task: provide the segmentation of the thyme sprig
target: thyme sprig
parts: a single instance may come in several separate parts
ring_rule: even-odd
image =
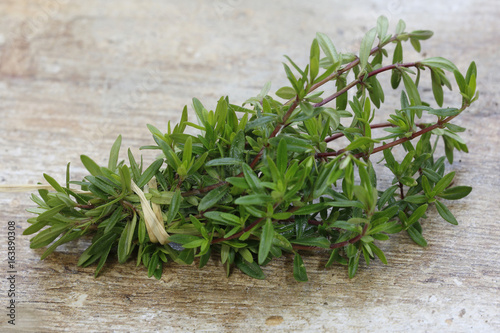
[[[269,95],[270,84],[266,84],[260,93],[240,106],[231,103],[227,97],[220,98],[214,111],[208,111],[198,99],[192,99],[198,123],[189,122],[187,106],[183,110],[180,122],[164,132],[148,124],[155,145],[141,148],[158,150],[161,156],[148,166],[138,163],[129,149],[128,164],[118,159],[122,136],[112,145],[108,166],[100,166],[85,154],[80,159],[90,174],[80,181],[70,181],[68,164],[65,187],[49,176],[43,175],[53,190],[42,188],[31,198],[38,206],[27,210],[35,214],[24,234],[36,234],[31,240],[31,248],[48,247],[41,257],[46,257],[61,245],[86,235],[93,235],[91,244],[82,254],[77,265],[88,266],[97,262],[96,277],[112,252],[122,264],[133,256],[148,269],[148,276],[162,277],[163,263],[169,261],[191,265],[196,259],[202,268],[211,256],[219,257],[228,274],[234,265],[246,274],[260,279],[265,277],[261,267],[286,252],[294,254],[293,275],[299,281],[307,281],[307,274],[300,253],[305,250],[330,251],[327,267],[335,263],[346,265],[349,277],[355,276],[361,256],[368,265],[376,256],[386,265],[387,259],[376,243],[389,239],[390,234],[405,232],[418,245],[427,246],[421,222],[432,203],[445,221],[457,225],[457,220],[446,206],[446,200],[459,200],[470,193],[471,186],[451,186],[455,172],[445,173],[445,158],[452,164],[455,150],[467,152],[467,146],[458,134],[466,129],[450,123],[478,98],[476,87],[477,70],[473,61],[464,77],[452,62],[439,56],[414,62],[403,62],[403,44],[408,40],[418,53],[421,48],[420,41],[430,38],[433,33],[424,29],[405,33],[405,22],[399,21],[395,34],[388,34],[388,19],[382,16],[362,40],[358,55],[338,52],[328,36],[318,33],[311,44],[309,62],[303,69],[289,58],[284,67],[289,85],[276,90],[277,100]],[[392,89],[401,88],[400,108],[394,111],[386,123],[372,124],[375,113],[384,104],[385,96],[377,75],[390,71]],[[383,152],[382,162],[393,175],[392,185],[385,189],[377,188],[377,178],[371,155]],[[461,106],[443,108],[443,87],[452,88],[446,72],[454,76],[462,98]],[[420,76],[423,71],[430,72],[435,103],[422,100],[418,89]],[[325,98],[319,89],[333,81],[337,89]],[[438,139],[442,139],[446,157],[434,157]],[[383,66],[389,44],[395,44],[391,63]],[[344,136],[350,143],[343,147],[333,147],[334,141]],[[398,145],[406,155],[398,162],[392,151]],[[200,130],[198,135],[183,133],[188,126]],[[351,118],[349,126],[342,118]],[[351,73],[355,78],[347,83]],[[384,134],[374,137],[376,131]],[[69,185],[78,185],[79,191]]]

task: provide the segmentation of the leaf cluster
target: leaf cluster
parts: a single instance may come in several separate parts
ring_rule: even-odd
[[[274,97],[269,94],[270,84],[266,84],[260,93],[240,106],[231,103],[228,97],[221,97],[214,110],[208,110],[197,98],[192,101],[197,121],[188,120],[188,108],[184,107],[179,123],[174,126],[169,122],[166,132],[148,124],[155,144],[141,148],[157,150],[159,157],[148,167],[128,150],[128,161],[119,161],[121,135],[112,145],[108,166],[100,166],[89,157],[82,154],[81,161],[90,174],[80,181],[71,181],[68,167],[64,187],[47,175],[43,176],[55,191],[41,190],[30,198],[38,205],[28,211],[35,214],[24,234],[36,234],[31,240],[31,248],[47,247],[41,258],[46,257],[61,245],[86,235],[92,235],[92,243],[81,255],[78,265],[86,267],[97,262],[96,277],[112,253],[121,264],[134,257],[138,265],[145,265],[149,276],[161,277],[164,264],[169,261],[189,265],[196,261],[199,267],[205,266],[211,257],[221,261],[229,275],[234,267],[255,278],[266,278],[261,266],[286,254],[293,255],[293,277],[300,282],[308,280],[301,252],[320,250],[329,254],[328,266],[336,263],[347,267],[348,276],[352,278],[358,269],[361,258],[368,264],[376,258],[387,265],[387,260],[379,245],[394,233],[405,232],[417,245],[426,246],[422,223],[430,206],[434,204],[441,218],[454,225],[458,222],[447,206],[447,201],[465,198],[472,189],[467,186],[452,186],[455,172],[445,172],[446,161],[452,164],[455,150],[467,152],[467,146],[459,134],[465,128],[449,123],[477,99],[476,85],[477,69],[473,62],[464,77],[450,60],[439,57],[404,63],[403,46],[407,40],[418,53],[421,48],[420,42],[431,37],[433,32],[422,30],[406,32],[405,22],[399,21],[395,34],[388,34],[388,19],[382,16],[363,38],[358,55],[338,52],[330,38],[319,32],[311,44],[309,63],[302,68],[288,57],[283,66],[290,85],[279,88]],[[386,123],[373,124],[374,115],[386,99],[378,75],[389,71],[391,88],[401,90],[400,108],[392,113]],[[454,77],[462,97],[461,106],[443,108],[443,87],[451,89],[448,73]],[[427,101],[420,95],[419,80],[423,71],[430,72],[434,101]],[[391,172],[392,182],[388,188],[379,188],[374,163],[382,164]],[[444,144],[445,156],[436,158],[435,151],[441,138]],[[336,145],[334,141],[343,136],[350,142],[344,147]],[[324,96],[323,86],[336,88],[329,96]],[[185,133],[187,127],[199,130],[197,135]],[[398,160],[393,152],[397,148],[403,156]],[[391,43],[395,45],[391,57],[387,48]]]

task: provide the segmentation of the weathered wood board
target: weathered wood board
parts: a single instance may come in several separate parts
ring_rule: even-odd
[[[330,35],[340,50],[356,52],[363,33],[374,25],[379,14],[388,16],[393,30],[399,18],[406,20],[408,30],[431,29],[436,35],[421,45],[426,56],[445,56],[464,70],[472,59],[477,61],[481,99],[455,122],[468,128],[463,134],[471,153],[456,155],[456,183],[475,187],[471,195],[450,205],[460,225],[449,225],[432,209],[423,227],[430,246],[421,249],[402,234],[380,244],[390,261],[386,266],[376,260],[368,268],[363,264],[355,278],[349,281],[345,267],[324,268],[327,258],[323,253],[304,256],[310,282],[297,284],[292,277],[292,257],[281,258],[264,268],[268,280],[254,280],[238,272],[227,278],[221,265],[215,260],[201,271],[194,266],[166,265],[161,281],[147,278],[144,268],[136,268],[134,263],[108,265],[99,278],[93,279],[93,267],[81,268],[75,265],[88,240],[70,243],[42,262],[38,259],[42,251],[29,249],[29,237],[21,235],[31,215],[24,210],[32,205],[28,193],[0,193],[0,331],[30,332],[67,331],[226,331],[411,331],[500,332],[499,252],[500,178],[499,153],[500,137],[499,88],[500,6],[492,0],[442,2],[425,0],[413,5],[405,2],[282,1],[278,2],[229,0],[203,1],[124,1],[2,0],[0,6],[0,184],[32,184],[42,181],[44,172],[63,181],[66,162],[71,162],[75,180],[85,175],[78,155],[85,154],[104,164],[116,135],[123,134],[123,145],[139,155],[139,147],[153,142],[145,125],[150,122],[163,129],[169,121],[177,122],[183,106],[196,97],[212,108],[220,95],[229,95],[235,104],[257,94],[266,81],[272,81],[274,90],[286,83],[280,62],[284,53],[304,64],[308,58],[310,42],[318,30]],[[15,326],[8,324],[10,275],[7,263],[7,241],[8,221],[16,222]],[[397,106],[397,93],[389,94],[388,108]],[[146,162],[155,158],[152,152],[143,152]],[[445,105],[457,100],[447,97]]]

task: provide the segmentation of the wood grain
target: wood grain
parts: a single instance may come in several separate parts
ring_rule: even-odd
[[[402,234],[380,245],[390,262],[386,266],[375,260],[368,268],[363,263],[356,277],[349,281],[345,267],[324,268],[327,258],[324,253],[304,255],[310,282],[297,284],[292,277],[292,257],[284,257],[265,267],[266,281],[254,280],[236,271],[228,279],[216,259],[200,270],[193,266],[166,265],[161,281],[147,278],[145,270],[131,262],[124,265],[109,263],[99,278],[93,279],[93,268],[76,267],[79,255],[89,243],[87,238],[62,247],[42,262],[38,259],[43,251],[29,249],[29,237],[21,236],[30,215],[24,210],[32,206],[27,193],[0,193],[0,245],[2,261],[0,268],[0,330],[27,332],[72,331],[213,331],[218,332],[265,331],[420,331],[487,332],[500,331],[499,259],[500,169],[498,162],[500,138],[498,41],[500,37],[500,8],[492,0],[460,1],[448,4],[424,0],[417,4],[358,1],[355,6],[341,1],[290,2],[196,1],[88,1],[84,2],[7,0],[0,2],[0,184],[34,184],[43,180],[43,172],[63,181],[66,163],[71,161],[74,180],[86,175],[78,157],[84,153],[105,164],[108,151],[118,134],[123,134],[123,145],[150,162],[155,154],[137,149],[152,142],[145,125],[151,123],[164,130],[168,121],[178,121],[182,107],[195,97],[211,108],[221,95],[229,95],[235,104],[257,94],[266,81],[273,81],[273,91],[286,83],[280,62],[284,53],[302,64],[308,60],[309,45],[317,30],[331,35],[339,50],[357,52],[363,32],[372,27],[380,13],[388,16],[393,30],[399,18],[404,18],[409,30],[428,29],[435,31],[435,37],[421,44],[426,56],[443,56],[455,62],[464,71],[472,59],[478,62],[480,101],[454,123],[468,128],[463,134],[471,153],[457,155],[455,183],[474,186],[471,196],[449,205],[460,223],[455,227],[443,221],[433,207],[423,227],[430,246],[419,248]],[[17,222],[16,326],[7,324],[7,221]],[[382,120],[397,103],[397,93],[390,93],[387,110],[378,116]],[[455,97],[445,97],[445,104],[457,104]],[[431,91],[423,89],[423,97],[431,98]],[[391,180],[382,175],[382,186]]]

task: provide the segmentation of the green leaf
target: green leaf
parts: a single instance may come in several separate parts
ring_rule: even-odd
[[[418,90],[416,85],[413,81],[409,75],[409,74],[404,71],[401,71],[402,76],[406,91],[407,91],[409,99],[414,102],[413,103],[412,105],[420,105],[422,104]]]
[[[291,243],[296,244],[307,246],[317,247],[326,248],[330,248],[330,242],[327,238],[323,237],[305,237],[300,239],[290,240]]]
[[[406,26],[405,22],[401,19],[400,19],[397,24],[396,29],[396,34],[398,34],[398,35],[403,33],[406,27]]]
[[[298,253],[295,253],[294,261],[293,266],[293,275],[296,281],[301,282],[307,282],[308,280],[307,274],[305,266],[301,257]]]
[[[177,189],[174,194],[171,201],[169,209],[167,215],[167,224],[169,224],[173,222],[179,211],[180,206],[183,199],[182,198],[181,193],[179,189]]]
[[[119,135],[112,146],[110,153],[108,164],[108,168],[112,171],[116,170],[119,155],[119,151],[121,146],[122,139],[121,135]]]
[[[314,108],[310,103],[306,102],[302,102],[299,104],[301,109],[305,114],[309,116],[313,114],[314,110]]]
[[[359,54],[360,64],[360,71],[363,71],[366,66],[368,62],[368,60],[377,32],[378,31],[374,28],[373,28],[367,32],[361,42],[360,50]]]
[[[245,134],[243,130],[239,130],[234,137],[234,138],[231,143],[231,145],[229,151],[229,157],[231,157],[242,161],[245,150]]]
[[[276,137],[269,139],[270,143],[274,146],[278,146],[281,141],[285,139],[287,146],[287,151],[290,152],[294,152],[303,153],[307,151],[308,150],[314,149],[310,141],[287,135],[286,135],[281,134]]]
[[[95,186],[102,191],[110,195],[110,196],[114,196],[118,195],[117,190],[114,186],[110,184],[112,182],[108,180],[103,176],[86,176],[85,179],[87,179],[91,184]]]
[[[128,166],[124,165],[123,165],[119,168],[120,182],[121,180],[122,189],[127,192],[131,192],[131,181],[132,179],[130,174],[130,170]]]
[[[432,109],[428,110],[428,113],[431,114],[442,117],[454,116],[460,113],[460,110],[456,108],[446,108],[442,109]]]
[[[445,205],[439,201],[435,201],[436,207],[438,212],[443,219],[452,224],[457,225],[458,225],[458,223],[456,219],[453,215]]]
[[[184,145],[183,156],[182,162],[183,160],[183,162],[187,161],[188,164],[191,160],[192,150],[192,138],[193,137],[189,136],[186,141]]]
[[[414,47],[415,51],[420,52],[421,50],[421,45],[418,39],[414,38],[410,38],[411,45]]]
[[[181,160],[178,157],[174,151],[167,142],[164,141],[161,137],[155,136],[154,138],[157,143],[163,152],[167,161],[167,165],[168,163],[172,168],[177,169],[178,169],[181,164]]]
[[[327,58],[330,60],[331,64],[335,64],[339,63],[340,65],[340,57],[335,48],[330,38],[326,35],[322,33],[318,32],[316,35],[316,39],[317,39],[320,46]]]
[[[359,264],[359,262],[361,251],[357,251],[356,255],[352,257],[349,258],[348,269],[348,274],[349,278],[353,278],[355,275],[357,271]]]
[[[38,221],[48,220],[58,213],[63,209],[67,207],[66,204],[60,204],[49,209],[40,214],[37,218]]]
[[[206,167],[221,166],[232,166],[239,165],[243,162],[242,161],[234,158],[228,157],[223,157],[225,158],[221,158],[213,159],[211,160],[206,163],[205,164]]]
[[[240,177],[228,177],[227,179],[226,177],[226,182],[227,182],[236,187],[243,189],[249,189],[249,187],[245,179]]]
[[[403,59],[403,52],[402,43],[398,41],[395,48],[393,55],[393,59],[392,63],[394,64],[401,63]],[[398,70],[397,72],[399,72]]]
[[[464,78],[461,73],[457,70],[453,71],[458,87],[459,85],[460,92],[465,93],[467,92],[467,87],[466,82]]]
[[[130,167],[132,171],[133,178],[137,181],[140,177],[140,175],[142,171],[142,166],[141,164],[141,169],[140,171],[139,166],[135,160],[135,159],[129,147],[128,152],[128,156],[130,164]]]
[[[164,161],[163,159],[158,159],[153,162],[144,172],[137,181],[137,185],[140,189],[141,188],[147,184],[151,179],[158,171],[162,165]]]
[[[195,111],[196,115],[198,119],[199,124],[206,128],[208,125],[207,119],[206,119],[203,111],[205,109],[201,102],[196,98],[194,98],[192,99],[193,103],[193,107]]]
[[[177,243],[182,245],[187,244],[200,239],[200,237],[192,235],[186,234],[172,234],[168,239],[169,242],[172,242]]]
[[[270,219],[267,219],[267,220],[262,229],[262,232],[259,245],[258,260],[258,265],[262,265],[267,258],[268,255],[272,245],[272,243],[274,236],[274,228],[272,223]]]
[[[378,17],[377,22],[377,34],[380,40],[382,41],[386,35],[388,30],[389,22],[386,16],[381,15],[381,16]]]
[[[104,234],[92,243],[88,250],[90,255],[100,255],[113,245],[113,244],[118,238],[120,234],[118,233],[113,232],[109,232]]]
[[[451,183],[455,175],[455,172],[450,172],[438,181],[434,187],[433,191],[437,194],[439,194],[445,190]]]
[[[421,61],[420,63],[427,66],[436,68],[440,68],[451,72],[458,71],[458,68],[450,61],[442,57],[431,57],[433,58],[428,58]]]
[[[104,265],[111,250],[112,244],[110,244],[107,248],[103,250],[102,254],[100,255],[100,259],[96,268],[96,270],[94,276],[97,277],[100,272],[104,266]]]
[[[264,189],[261,183],[259,178],[257,177],[252,169],[248,164],[244,163],[242,166],[244,177],[249,186],[251,190],[257,193],[262,193]]]
[[[418,221],[425,213],[428,207],[428,204],[424,204],[424,205],[419,206],[412,214],[408,219],[407,226],[409,226]]]
[[[441,192],[438,196],[444,199],[451,200],[457,200],[462,198],[466,196],[472,191],[472,187],[466,186],[458,186],[450,188],[449,188]]]
[[[311,204],[308,204],[300,208],[294,212],[294,215],[308,215],[319,212],[319,211],[323,210],[326,206],[327,205],[323,202],[319,203]]]
[[[429,30],[417,30],[410,33],[410,37],[414,38],[418,40],[426,40],[432,37],[433,36],[433,32]]]
[[[183,247],[186,249],[192,249],[200,247],[205,241],[206,243],[206,239],[202,238],[199,238],[197,239],[187,243],[183,244]]]
[[[425,195],[412,195],[405,197],[404,200],[411,203],[417,204],[421,204],[426,203],[428,199],[427,198]]]
[[[310,82],[314,82],[314,80],[316,77],[319,71],[320,51],[319,45],[317,39],[315,38],[312,43],[310,50]]]
[[[29,235],[33,234],[37,232],[44,227],[49,223],[49,220],[47,219],[39,221],[38,220],[34,223],[24,230],[22,234],[25,235]]]
[[[245,129],[245,131],[248,131],[255,128],[260,128],[264,127],[264,125],[268,124],[274,121],[276,117],[272,116],[263,116],[247,123]]]
[[[367,137],[356,137],[354,141],[349,144],[345,149],[345,151],[355,150],[356,149],[360,148],[366,144],[375,143],[379,142],[379,140],[372,139]]]
[[[440,106],[444,105],[443,104],[443,89],[441,83],[439,74],[438,74],[433,70],[431,70],[432,88],[433,94],[437,104]]]
[[[43,175],[47,182],[58,192],[62,193],[66,193],[62,186],[58,184],[58,183],[55,179],[48,175],[44,173]]]
[[[219,202],[227,193],[229,189],[228,186],[221,186],[219,187],[214,189],[207,193],[201,200],[198,206],[198,210],[201,212],[201,211],[205,211],[213,206]]]
[[[276,160],[276,165],[280,174],[281,175],[285,175],[286,170],[287,168],[288,160],[287,145],[286,140],[282,139],[281,139],[278,144]]]
[[[348,93],[343,93],[336,98],[336,109],[339,110],[345,110],[347,106],[348,100]],[[346,87],[346,79],[343,77],[338,77],[335,83],[336,89],[337,87],[337,93]],[[331,126],[335,129],[339,127],[338,126],[340,122],[340,117],[337,116],[338,113],[334,111],[334,112],[331,113],[331,117],[332,121],[334,121],[335,126]]]
[[[51,245],[42,255],[41,258],[42,261],[44,259],[49,255],[59,246],[65,243],[67,243],[77,238],[81,237],[81,233],[78,229],[77,231],[69,231],[63,235],[63,236],[53,243]]]
[[[120,206],[118,206],[113,212],[109,218],[105,221],[106,223],[104,231],[105,233],[109,233],[121,219],[122,217],[123,219],[122,214],[123,208]],[[103,221],[103,223],[101,225],[105,223]]]
[[[279,97],[288,100],[294,98],[295,98],[297,93],[295,91],[292,87],[283,87],[279,89],[274,93]]]
[[[124,263],[128,258],[132,249],[132,242],[135,230],[137,220],[137,216],[135,213],[132,220],[127,223],[121,235],[119,240],[117,249],[118,259],[120,263]]]
[[[238,205],[263,205],[269,202],[272,202],[272,197],[268,195],[262,194],[252,194],[250,195],[242,196],[235,200],[234,203]]]
[[[238,252],[244,260],[250,263],[254,262],[252,254],[248,249],[249,248],[241,248],[243,249],[239,249]]]
[[[410,187],[416,186],[418,184],[416,180],[414,178],[407,176],[403,176],[405,177],[402,177],[398,180],[404,185]]]
[[[426,241],[423,237],[421,233],[416,229],[414,225],[411,225],[407,230],[408,233],[411,239],[417,244],[423,247],[427,246],[427,242]]]
[[[292,215],[292,213],[290,212],[277,212],[279,213],[274,213],[272,216],[273,219],[278,220],[285,220],[289,219]]]
[[[102,172],[100,167],[89,157],[85,155],[81,155],[80,158],[82,163],[85,167],[90,173],[91,175],[95,176],[102,175]]]
[[[373,253],[380,259],[382,263],[387,265],[387,260],[382,250],[375,245],[374,243],[370,243],[369,245]]]
[[[189,170],[189,174],[193,174],[203,166],[208,155],[208,152],[204,152],[200,157],[196,158],[196,160],[192,167]]]
[[[239,256],[236,259],[236,264],[237,268],[250,277],[262,280],[266,278],[266,277],[259,265],[254,261],[255,262],[249,262],[243,259]]]
[[[287,64],[283,63],[286,75],[289,81],[297,94],[300,92],[301,87],[299,87],[297,79]]]

